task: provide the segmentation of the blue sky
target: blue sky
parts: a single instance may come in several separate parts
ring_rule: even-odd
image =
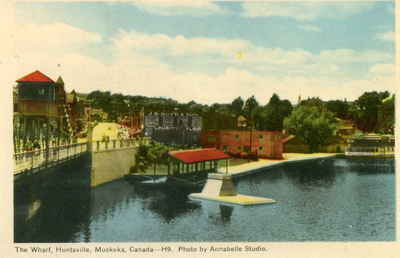
[[[153,1],[95,2],[18,2],[15,8],[19,42],[31,41],[30,47],[25,43],[16,45],[19,58],[19,69],[21,73],[39,69],[52,76],[62,75],[69,89],[87,92],[97,89],[140,95],[171,97],[184,102],[193,100],[204,103],[227,102],[238,96],[247,97],[254,95],[263,104],[275,92],[294,103],[298,96],[319,96],[324,99],[354,99],[367,90],[394,90],[394,2],[287,3],[255,2],[159,2]]]

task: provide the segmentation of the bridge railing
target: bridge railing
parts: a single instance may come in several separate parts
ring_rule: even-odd
[[[14,174],[16,174],[34,169],[40,169],[43,167],[49,167],[64,161],[67,160],[72,159],[84,153],[88,150],[87,147],[87,143],[78,143],[76,144],[72,144],[70,145],[53,147],[46,149],[38,149],[31,151],[14,154]]]
[[[147,138],[139,138],[135,139],[125,139],[119,140],[99,141],[93,141],[92,144],[92,148],[94,152],[96,152],[108,150],[120,149],[139,146],[142,143],[148,143],[149,139]]]

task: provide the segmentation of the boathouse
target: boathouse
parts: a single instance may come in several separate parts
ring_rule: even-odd
[[[205,175],[209,172],[216,172],[218,168],[218,161],[225,160],[225,164],[226,166],[225,171],[228,172],[228,168],[230,156],[222,151],[215,148],[205,148],[203,149],[182,150],[176,151],[171,151],[168,153],[171,159],[170,165],[168,170],[168,174],[176,176],[180,176],[190,174],[205,174]]]

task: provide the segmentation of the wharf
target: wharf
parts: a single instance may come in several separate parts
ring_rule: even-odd
[[[262,197],[258,197],[239,194],[232,196],[220,196],[210,195],[203,193],[194,193],[190,194],[190,199],[201,199],[231,204],[245,205],[244,206],[248,205],[252,205],[265,204],[275,203],[276,201],[272,199]]]
[[[284,164],[293,162],[297,162],[307,160],[311,160],[327,158],[331,158],[341,154],[335,153],[313,153],[309,154],[297,153],[283,153],[284,159],[280,160],[260,159],[259,161],[255,161],[234,166],[230,166],[228,174],[229,175],[234,178],[240,177],[259,172],[259,170]],[[222,171],[219,173],[223,173]]]

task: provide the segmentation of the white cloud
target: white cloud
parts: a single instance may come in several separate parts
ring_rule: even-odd
[[[321,32],[321,28],[317,26],[313,25],[299,25],[301,26],[297,26],[301,29],[306,31],[317,32]]]
[[[336,49],[334,50],[324,50],[319,53],[318,59],[325,62],[336,63],[356,63],[375,62],[379,62],[391,60],[393,57],[393,55],[387,52],[385,52],[374,50],[357,51],[349,49]]]
[[[119,92],[126,94],[170,97],[185,102],[192,100],[203,103],[229,102],[238,96],[247,97],[255,94],[261,103],[265,103],[274,92],[295,102],[298,95],[307,96],[319,96],[324,99],[341,98],[356,98],[365,91],[393,89],[394,79],[391,75],[374,73],[371,77],[355,80],[330,76],[339,70],[342,63],[367,60],[382,60],[386,58],[385,54],[370,51],[360,52],[348,50],[332,50],[315,54],[302,50],[273,49],[256,46],[247,41],[237,40],[199,38],[169,37],[161,34],[151,35],[135,32],[120,32],[113,40],[114,55],[110,62],[104,62],[99,59],[86,56],[78,51],[70,52],[71,45],[78,45],[82,48],[94,44],[100,43],[101,39],[95,34],[59,24],[56,28],[69,28],[63,30],[81,34],[81,42],[59,42],[63,47],[58,47],[57,43],[48,43],[47,47],[40,47],[35,51],[28,51],[24,46],[17,51],[25,53],[18,59],[18,76],[8,78],[12,81],[26,74],[38,69],[55,79],[61,74],[69,91],[73,89],[82,92],[89,92],[95,90],[109,90],[114,93]],[[217,62],[228,60],[220,73],[212,74],[197,71],[185,72],[175,72],[175,64],[168,63],[158,56],[150,54],[155,50],[172,55],[184,56],[186,60],[183,65],[190,66],[192,60],[203,57],[211,62],[219,55]],[[275,69],[271,74],[256,73],[245,67]],[[57,38],[64,34],[58,30],[48,29],[47,25],[37,25],[36,30],[43,31],[58,32]],[[234,54],[238,51],[244,51],[244,59],[237,59]],[[290,72],[284,75],[276,73],[285,69]],[[377,67],[370,71],[380,71]],[[50,46],[53,51],[47,51]]]
[[[342,2],[330,3],[313,2],[303,3],[298,2],[296,3],[263,2],[262,2],[246,2],[242,4],[244,12],[244,16],[251,17],[287,17],[295,19],[299,21],[312,21],[320,18],[339,19],[351,16],[369,9],[375,4],[371,2],[347,3]]]
[[[388,32],[380,33],[379,32],[376,36],[376,38],[381,40],[388,41],[394,41],[395,39],[395,33],[391,31]]]
[[[127,31],[121,31],[114,39],[114,43],[118,49],[130,49],[138,51],[151,51],[155,52],[160,51],[163,53],[167,53],[171,55],[182,55],[193,54],[191,55],[215,54],[233,56],[236,51],[243,50],[249,47],[249,42],[242,40],[231,40],[221,39],[203,38],[199,37],[190,39],[180,35],[173,37],[163,34],[147,34],[135,31],[125,32]]]
[[[227,11],[222,8],[216,4],[209,1],[175,1],[153,0],[133,0],[132,3],[139,8],[147,12],[165,16],[186,15],[200,16],[204,16],[216,14],[223,14]]]
[[[249,69],[264,70],[268,66],[282,71],[286,70],[301,69],[307,74],[306,68],[315,73],[328,71],[333,72],[339,71],[338,65],[346,64],[372,62],[389,62],[393,58],[391,54],[385,52],[369,50],[363,51],[357,51],[349,49],[341,49],[325,50],[316,54],[300,49],[287,50],[279,48],[272,48],[257,46],[246,40],[241,40],[206,38],[188,38],[181,36],[171,37],[164,34],[147,34],[135,31],[120,31],[117,36],[113,39],[113,43],[118,56],[124,56],[128,52],[133,52],[157,59],[164,57],[171,59],[182,58],[174,65],[181,65],[187,67],[196,61],[204,59],[204,63],[217,63],[221,66],[245,66]],[[317,68],[323,66],[324,70]],[[117,53],[122,50],[123,54]]]
[[[393,76],[395,73],[395,65],[393,64],[375,64],[377,65],[373,65],[368,71],[376,75],[389,75]]]
[[[15,44],[19,55],[29,52],[48,51],[48,52],[71,51],[78,49],[85,45],[102,42],[101,36],[97,33],[89,32],[83,30],[63,23],[54,23],[52,24],[37,25],[35,24],[28,24],[18,25],[16,28]]]

